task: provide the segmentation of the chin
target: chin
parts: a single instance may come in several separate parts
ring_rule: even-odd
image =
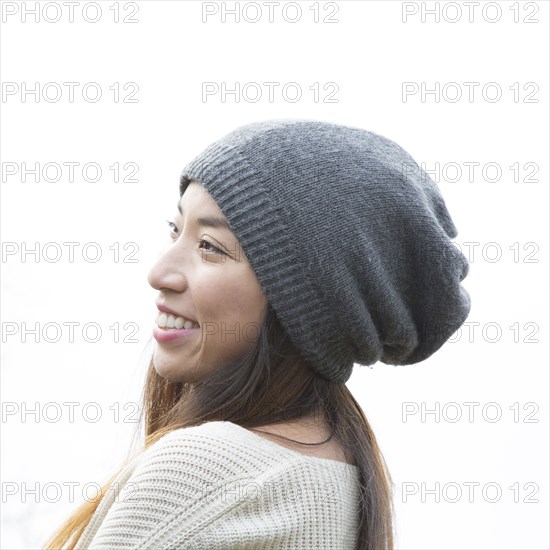
[[[179,381],[177,380],[182,374],[177,372],[177,366],[171,361],[164,360],[160,358],[154,357],[153,360],[153,365],[155,370],[160,377],[167,379],[171,381]]]
[[[153,359],[153,365],[155,370],[159,376],[171,382],[190,383],[195,382],[190,372],[182,372],[181,365],[174,364],[172,361],[164,361],[161,359],[157,360]]]

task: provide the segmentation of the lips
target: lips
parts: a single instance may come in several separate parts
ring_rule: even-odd
[[[153,335],[157,342],[162,344],[189,338],[195,334],[200,334],[200,329],[196,328],[188,329],[162,329],[154,325],[153,330]]]

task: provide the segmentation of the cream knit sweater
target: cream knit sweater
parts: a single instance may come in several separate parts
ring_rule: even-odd
[[[357,539],[359,492],[359,468],[342,462],[307,456],[272,442],[232,422],[214,420],[195,427],[178,429],[166,435],[132,460],[113,482],[76,545],[74,550],[266,550],[354,550]]]

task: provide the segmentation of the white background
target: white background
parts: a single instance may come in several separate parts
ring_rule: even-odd
[[[100,1],[101,16],[95,24],[96,9],[79,2],[69,23],[69,8],[58,3],[23,22],[22,11],[34,8],[35,2],[3,2],[1,33],[2,278],[1,433],[2,523],[1,549],[36,549],[83,500],[83,487],[90,482],[103,484],[126,456],[135,424],[127,403],[138,403],[148,358],[156,293],[146,282],[147,273],[168,237],[165,221],[175,215],[180,169],[206,146],[241,124],[272,118],[311,118],[365,128],[396,141],[429,170],[449,166],[436,179],[459,232],[456,242],[470,259],[470,273],[463,283],[473,299],[467,324],[431,358],[417,365],[357,367],[347,384],[369,418],[396,485],[396,549],[549,549],[548,529],[548,39],[548,2],[475,2],[472,22],[465,3],[439,2],[439,19],[421,11],[437,9],[436,2],[366,1],[318,2],[321,21],[314,22],[313,2],[300,2],[302,13],[295,23],[286,22],[298,12],[286,1],[275,7],[273,23],[264,4],[257,23],[230,15],[223,22],[221,11],[203,21],[203,3],[196,1],[144,1],[119,3],[120,20],[133,14],[134,23],[114,23],[114,1]],[[79,162],[72,184],[66,170],[58,183],[9,173],[13,166]],[[255,82],[264,93],[258,102],[250,85],[248,97],[201,96],[204,81],[231,87]],[[28,334],[24,343],[21,328],[78,322],[73,343],[65,329],[56,343]],[[138,164],[137,183],[114,182],[111,165]],[[49,101],[20,90],[57,82],[63,93],[55,102],[55,86],[49,85]],[[89,162],[101,165],[103,177],[95,183],[84,180],[80,167]],[[97,343],[85,342],[81,329],[85,323],[99,323],[103,334]],[[96,103],[83,99],[82,88],[89,82],[100,85],[103,97]],[[135,343],[114,342],[113,324],[120,323],[120,339],[130,335],[124,323],[136,324]],[[299,83],[303,96],[293,104],[280,90],[289,82]],[[98,243],[103,256],[95,263],[81,255],[86,243]],[[59,243],[62,257],[49,263],[41,254],[47,243]],[[441,90],[439,95],[402,94],[404,84]],[[134,104],[123,102],[129,81],[139,85]],[[328,103],[322,87],[327,83],[337,84],[336,102]],[[121,261],[131,252],[126,243],[136,243],[135,263]],[[78,82],[73,103],[63,82]],[[264,82],[279,83],[272,103]],[[79,243],[72,263],[65,242]],[[310,87],[319,82],[322,97],[316,102]],[[109,87],[119,82],[121,94],[117,103]],[[471,102],[465,82],[477,83]],[[479,163],[470,180],[466,163]],[[419,412],[404,417],[405,403]],[[20,251],[38,246],[39,257]],[[422,407],[441,412],[421,417]],[[76,403],[72,422],[66,402]],[[66,482],[76,483],[72,500]],[[457,181],[452,162],[463,170]],[[468,402],[478,403],[469,419]],[[510,167],[519,166],[517,182]],[[497,88],[502,98],[492,101]]]

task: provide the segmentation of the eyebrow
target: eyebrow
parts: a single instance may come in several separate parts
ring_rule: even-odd
[[[197,222],[200,226],[214,228],[224,228],[232,232],[232,228],[231,227],[226,219],[218,216],[206,216],[197,218]],[[183,212],[180,204],[178,201],[177,208],[181,215],[183,216]]]

